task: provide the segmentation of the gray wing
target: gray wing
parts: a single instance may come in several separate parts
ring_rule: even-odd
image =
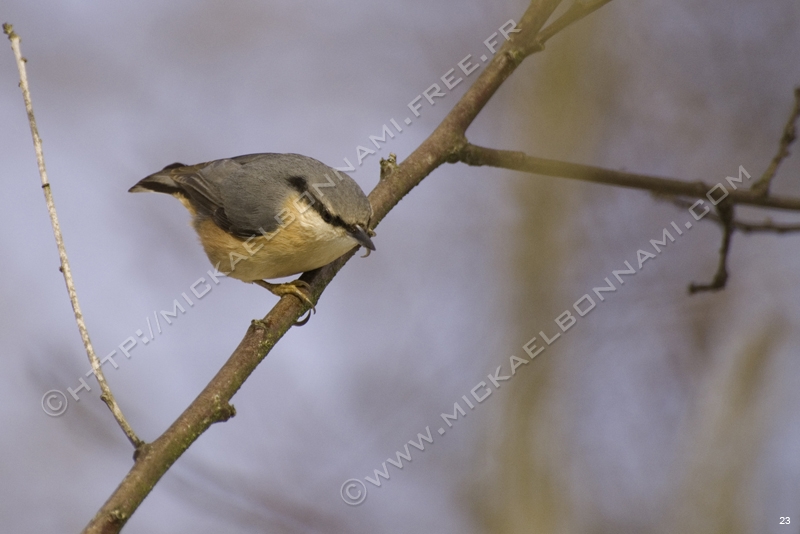
[[[285,197],[285,191],[279,184],[281,177],[263,173],[251,163],[270,155],[264,153],[210,162],[193,171],[179,176],[173,179],[185,193],[201,215],[212,218],[219,227],[235,236],[245,238],[264,232],[271,232],[277,229],[278,221],[275,216],[280,211],[282,202]]]
[[[371,208],[368,200],[356,183],[348,176],[340,173],[312,158],[296,154],[263,153],[246,155],[188,166],[176,163],[140,181],[130,191],[152,191],[183,195],[188,198],[200,217],[210,218],[220,227],[233,235],[244,238],[264,232],[270,233],[277,229],[279,222],[276,217],[292,190],[301,193],[306,191],[315,197],[314,208],[320,210],[323,216],[338,219],[348,227],[357,224],[366,229],[371,215]]]
[[[209,207],[211,215],[217,224],[227,231],[240,237],[248,237],[261,231],[272,232],[278,227],[279,221],[276,217],[291,193],[309,194],[313,209],[317,210],[323,217],[341,221],[348,228],[356,224],[366,229],[372,211],[368,200],[356,183],[349,177],[312,158],[296,154],[265,153],[241,156],[210,163],[194,175],[200,184],[192,183],[193,194],[197,195],[199,203],[214,200]]]

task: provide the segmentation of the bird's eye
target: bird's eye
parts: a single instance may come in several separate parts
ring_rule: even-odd
[[[322,217],[325,222],[329,224],[332,222],[332,216],[327,211],[323,210],[322,213]]]

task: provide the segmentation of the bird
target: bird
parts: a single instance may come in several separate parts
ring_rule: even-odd
[[[301,280],[277,284],[265,280],[291,276],[322,267],[357,246],[366,247],[368,253],[375,250],[371,237],[375,235],[369,226],[373,211],[368,198],[353,179],[315,159],[298,154],[257,153],[189,165],[173,163],[137,182],[129,191],[166,193],[176,197],[191,214],[193,227],[208,258],[217,270],[230,277],[262,286],[277,296],[294,295],[315,312],[315,307],[309,296],[310,285]]]

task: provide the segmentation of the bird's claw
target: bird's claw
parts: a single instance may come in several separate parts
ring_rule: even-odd
[[[303,303],[307,305],[312,313],[316,313],[315,305],[310,297],[311,287],[307,282],[298,279],[290,282],[279,284],[273,284],[260,279],[254,282],[280,298],[286,295],[293,295]],[[311,313],[304,319],[296,322],[294,326],[302,326],[307,323],[310,318]]]
[[[305,325],[309,321],[312,314],[312,310],[311,308],[306,311],[305,318],[299,319],[295,322],[293,326],[300,327]]]

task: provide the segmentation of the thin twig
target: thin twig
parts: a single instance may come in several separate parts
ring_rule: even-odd
[[[611,1],[612,0],[601,0],[587,1],[575,0],[569,8],[557,19],[539,32],[537,39],[538,43],[542,46],[552,37],[573,23],[585,17]]]
[[[131,443],[138,450],[144,443],[137,436],[125,418],[110,389],[102,371],[100,362],[93,348],[79,304],[55,207],[51,190],[46,171],[41,140],[34,116],[28,83],[25,64],[26,60],[21,55],[19,36],[14,32],[11,24],[5,23],[3,28],[10,41],[20,74],[20,85],[30,125],[36,156],[47,208],[53,228],[61,265],[60,269],[64,278],[78,328],[95,376],[101,389],[101,398],[106,404]]]
[[[397,157],[395,153],[390,153],[388,158],[385,159],[383,158],[380,159],[380,180],[384,180],[390,177],[391,175],[397,167]]]
[[[660,194],[704,198],[713,186],[700,181],[688,181],[627,172],[530,156],[522,152],[492,149],[466,143],[449,161],[454,162],[458,161],[475,166],[490,166],[521,171],[534,174],[574,179],[589,182],[652,191]],[[728,190],[729,195],[727,200],[734,204],[750,205],[794,211],[800,211],[800,198],[792,197],[765,196],[755,191],[743,189]]]
[[[783,131],[779,144],[778,151],[771,161],[764,173],[754,184],[752,188],[755,191],[763,195],[767,195],[772,181],[782,160],[786,158],[789,154],[789,148],[796,138],[796,123],[800,114],[800,85],[794,89],[794,105]]]
[[[733,222],[734,218],[734,205],[725,200],[716,206],[717,212],[723,228],[723,232],[722,243],[719,252],[719,260],[717,272],[712,280],[709,284],[699,284],[691,283],[688,288],[690,294],[707,291],[717,291],[724,288],[728,279],[727,262],[732,236],[734,232]]]
[[[769,219],[762,223],[750,223],[742,221],[734,221],[733,226],[735,230],[744,233],[769,233],[782,234],[800,232],[800,225],[796,224],[792,225],[782,225],[774,223]]]
[[[782,234],[800,232],[800,224],[781,224],[773,222],[769,217],[763,223],[748,222],[739,220],[733,220],[732,223],[734,230],[744,233],[769,233]],[[693,205],[693,202],[680,198],[669,198],[669,202],[680,208],[687,209]],[[722,225],[722,219],[716,213],[709,213],[703,218]],[[663,195],[655,195],[656,200],[663,200]]]

